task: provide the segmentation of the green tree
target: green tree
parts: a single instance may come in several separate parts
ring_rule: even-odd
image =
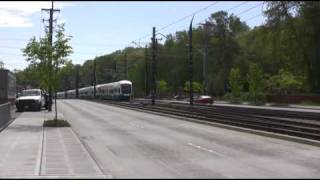
[[[249,71],[247,75],[247,80],[249,84],[249,95],[253,100],[255,105],[257,105],[258,101],[262,94],[262,92],[264,88],[264,80],[263,73],[260,67],[255,63],[251,63],[249,67]]]
[[[281,69],[278,74],[273,76],[269,77],[268,82],[268,86],[269,92],[278,93],[282,94],[287,95],[293,92],[298,91],[302,89],[302,82],[301,77],[299,77],[295,76],[289,72],[283,69]]]
[[[228,13],[224,11],[219,11],[210,15],[207,23],[211,24],[210,28],[210,32],[212,35],[210,39],[211,52],[209,52],[209,56],[211,60],[208,64],[209,77],[212,77],[211,84],[212,87],[209,89],[213,89],[215,94],[222,95],[226,92],[228,76],[231,68],[237,59],[241,50],[238,42],[236,38],[239,35],[249,30],[249,27],[237,17],[232,14],[228,16]]]
[[[75,70],[76,70],[74,65],[73,65],[71,61],[66,61],[64,66],[59,69],[58,73],[58,77],[59,81],[58,86],[59,91],[63,90],[64,91],[70,90],[71,89],[75,89],[75,84],[76,74]]]
[[[202,87],[201,83],[197,82],[193,82],[192,86],[193,85],[192,89],[193,87],[193,92],[196,93],[200,93],[202,91]],[[184,87],[184,91],[189,92],[190,90],[190,81],[186,81]]]
[[[48,90],[52,88],[53,91],[56,92],[58,88],[58,74],[59,68],[64,65],[66,61],[66,57],[72,53],[72,48],[69,44],[70,39],[71,41],[71,36],[66,36],[65,33],[64,24],[57,26],[55,38],[56,40],[51,47],[49,40],[49,33],[44,38],[40,38],[38,42],[35,37],[31,38],[29,42],[26,47],[27,48],[22,49],[23,55],[27,57],[27,61],[29,61],[32,65],[36,66],[39,71],[40,77],[39,81],[41,82],[42,87]],[[55,120],[57,120],[57,104],[55,101]]]
[[[238,68],[232,68],[230,72],[229,78],[229,82],[232,96],[232,98],[234,102],[238,102],[241,95],[241,92],[243,87],[240,74],[240,69]]]
[[[161,81],[157,81],[157,91],[160,97],[167,93],[169,89],[168,86],[167,82],[164,80],[159,80]]]
[[[274,42],[278,46],[274,48],[279,50],[278,55],[282,55],[282,57],[289,56],[288,61],[289,66],[295,67],[296,71],[290,71],[295,73],[303,71],[303,75],[305,76],[309,86],[304,89],[310,89],[314,92],[320,91],[320,74],[319,70],[320,66],[320,37],[319,33],[320,29],[320,20],[318,12],[320,11],[320,1],[266,1],[267,7],[265,14],[267,17],[267,22],[266,26],[270,29],[270,32],[275,32],[273,35]],[[278,48],[282,46],[283,48]]]

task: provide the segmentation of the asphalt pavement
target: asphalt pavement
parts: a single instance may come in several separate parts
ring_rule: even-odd
[[[72,124],[72,128],[79,138],[103,174],[112,176],[114,178],[320,178],[320,151],[319,147],[241,132],[172,118],[130,110],[83,100],[58,100],[58,110]]]

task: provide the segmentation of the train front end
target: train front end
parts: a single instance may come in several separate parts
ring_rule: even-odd
[[[120,84],[121,93],[120,94],[120,100],[124,100],[126,101],[130,100],[130,99],[132,92],[132,82],[127,80],[124,80],[119,82]]]

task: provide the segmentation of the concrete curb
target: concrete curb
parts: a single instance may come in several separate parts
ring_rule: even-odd
[[[255,130],[241,127],[228,125],[220,123],[204,121],[205,120],[200,120],[192,118],[183,117],[174,115],[167,114],[145,110],[138,109],[126,107],[123,107],[125,108],[137,111],[153,114],[162,116],[167,117],[169,117],[177,119],[200,123],[203,124],[210,125],[214,126],[242,132],[268,137],[285,140],[304,144],[320,147],[320,141],[311,140],[303,138],[290,136],[286,135],[278,134],[270,132],[264,131]],[[112,106],[117,107],[122,108],[122,107],[114,105]]]
[[[63,114],[58,112],[58,117],[65,120],[69,122],[70,126],[71,127],[68,127],[72,132],[75,136],[80,144],[89,156],[93,162],[95,164],[102,175],[100,175],[96,178],[101,179],[109,179],[114,178],[113,176],[109,174],[107,175],[104,174],[103,169],[99,164],[97,160],[89,146],[80,138],[80,136],[73,127],[71,121],[66,119],[65,118]],[[87,179],[92,177],[86,177],[78,176],[81,178]],[[49,178],[55,178],[54,176],[50,176]],[[44,177],[46,176],[42,176],[40,177]],[[75,178],[74,177],[71,177],[71,178]],[[75,177],[76,178],[78,178],[79,177]]]
[[[68,121],[70,125],[70,127],[61,127],[70,129],[72,134],[73,134],[80,145],[87,154],[92,162],[96,167],[94,168],[102,175],[92,175],[94,176],[86,175],[65,175],[61,176],[51,175],[41,175],[41,171],[40,170],[40,175],[35,177],[36,179],[109,179],[113,178],[112,175],[106,175],[104,174],[102,169],[93,156],[91,152],[83,141],[79,138],[79,136],[74,129],[70,120],[66,119],[62,113],[58,111],[58,119],[62,119]],[[52,113],[45,115],[44,120],[48,120],[49,119],[53,116],[54,118],[54,111],[52,111]],[[33,179],[34,177],[30,177],[21,177],[24,178]],[[45,128],[42,129],[45,130]]]
[[[74,128],[68,127],[70,128],[72,132],[75,136],[82,147],[84,149],[91,159],[93,163],[94,164],[96,165],[96,169],[102,174],[101,177],[108,178],[106,177],[111,177],[112,179],[112,175],[104,175],[103,170],[100,166],[96,160],[93,156],[92,152],[88,150],[88,146],[86,146],[84,142],[80,139],[78,134],[72,129]]]
[[[44,144],[44,128],[42,125],[41,140],[39,147],[38,160],[36,167],[37,165],[37,171],[35,175],[40,176],[41,176],[41,170],[43,158]]]

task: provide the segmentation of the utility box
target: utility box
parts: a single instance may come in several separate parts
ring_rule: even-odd
[[[13,104],[14,104],[16,97],[16,79],[13,73],[8,70],[4,69],[0,69],[0,104],[8,102],[10,102]]]

